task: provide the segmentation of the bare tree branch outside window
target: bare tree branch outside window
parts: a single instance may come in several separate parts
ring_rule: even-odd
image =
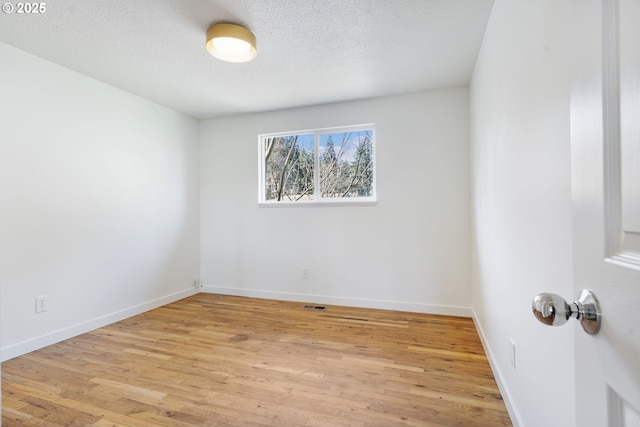
[[[265,200],[282,201],[313,200],[314,184],[314,134],[309,134],[274,137],[265,139]]]
[[[328,134],[321,134],[319,140],[320,162],[320,191],[323,198],[355,197],[366,197],[372,195],[373,181],[373,143],[371,131],[359,131]]]

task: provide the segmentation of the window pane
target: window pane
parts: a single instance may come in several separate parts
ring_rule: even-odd
[[[359,197],[369,197],[373,195],[373,143],[371,130],[360,131],[319,134],[320,188],[321,197],[326,198]]]
[[[314,134],[300,134],[287,136],[268,137],[264,138],[265,184],[265,201],[284,201],[313,200],[314,188]]]

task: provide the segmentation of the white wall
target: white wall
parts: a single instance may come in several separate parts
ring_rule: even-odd
[[[0,79],[3,83],[0,102],[0,273],[2,358],[6,359],[193,293],[193,281],[199,274],[199,198],[196,121],[0,43]],[[39,295],[49,295],[49,311],[35,315],[35,297]]]
[[[511,401],[516,422],[528,427],[554,425],[575,426],[573,356],[573,325],[552,329],[537,322],[531,312],[531,301],[536,294],[546,291],[558,293],[568,299],[573,298],[571,232],[570,140],[569,125],[568,29],[570,20],[566,2],[551,0],[496,0],[472,81],[470,94],[474,233],[473,278],[473,307],[505,395]],[[516,369],[511,368],[509,357],[510,338],[516,343]]]
[[[202,122],[200,130],[201,186],[201,268],[205,291],[324,303],[470,315],[470,255],[468,111],[468,88],[455,88],[408,95],[274,112],[214,119]],[[258,134],[358,124],[375,122],[377,139],[377,184],[378,204],[374,206],[328,207],[258,207]],[[310,279],[302,279],[303,267],[309,268]]]

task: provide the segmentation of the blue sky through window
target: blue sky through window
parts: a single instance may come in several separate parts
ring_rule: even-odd
[[[313,153],[314,151],[314,134],[300,134],[299,136],[298,134],[297,144],[299,148],[309,153]]]
[[[351,162],[355,159],[357,148],[361,139],[368,135],[371,136],[371,131],[356,131],[352,132],[345,132],[321,134],[319,136],[319,154],[322,155],[326,149],[330,137],[334,145],[334,149],[341,159]]]

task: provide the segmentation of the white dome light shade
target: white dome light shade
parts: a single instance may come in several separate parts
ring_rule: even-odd
[[[219,59],[230,62],[246,62],[255,58],[257,54],[256,47],[256,39],[253,33],[244,27],[233,24],[223,23],[212,25],[207,31],[207,35],[206,50],[213,56]]]

